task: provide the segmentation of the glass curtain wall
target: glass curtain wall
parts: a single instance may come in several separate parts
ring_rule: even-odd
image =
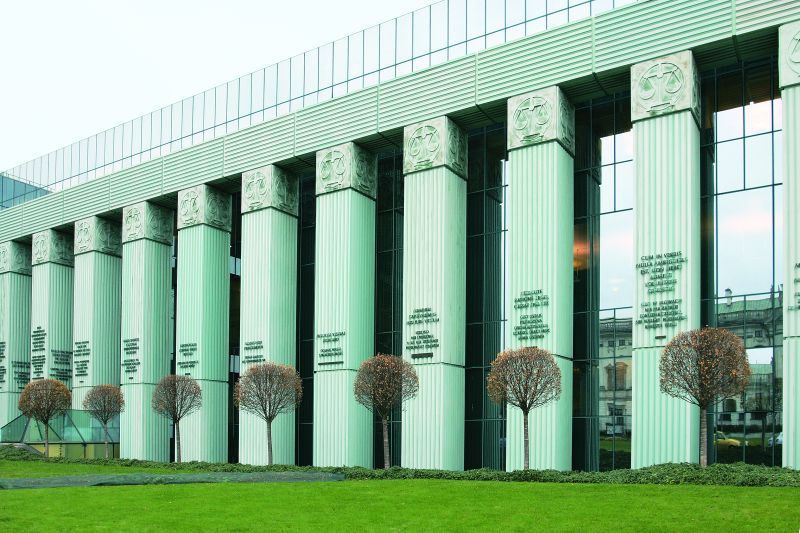
[[[13,179],[53,191],[58,191],[242,129],[311,105],[509,41],[592,16],[637,1],[633,0],[442,0],[431,5],[348,36],[187,98],[17,166],[7,172]],[[11,197],[14,204],[34,199],[39,193],[26,188],[17,188]]]
[[[707,71],[702,74],[702,150],[703,248],[703,323],[727,328],[744,339],[753,375],[744,394],[734,398],[721,399],[710,419],[717,426],[709,437],[710,448],[719,462],[744,462],[781,466],[782,438],[781,412],[782,354],[783,213],[781,105],[776,57]]]
[[[298,338],[297,351],[297,369],[301,376],[303,388],[303,398],[296,414],[296,450],[295,456],[297,465],[311,465],[313,460],[313,393],[314,359],[313,349],[314,335],[314,281],[316,204],[315,177],[313,172],[300,176],[298,269],[297,334]]]
[[[403,214],[404,192],[402,150],[394,150],[378,155],[378,179],[376,209],[376,236],[375,347],[376,353],[390,354],[402,357],[403,314],[402,309],[403,265]],[[401,431],[402,409],[396,409],[392,414],[392,420],[389,426],[390,452],[390,461],[393,466],[401,464]],[[383,468],[383,451],[382,426],[379,418],[375,416],[374,439],[374,467]]]
[[[491,363],[504,346],[504,331],[505,323],[504,308],[506,227],[506,130],[503,124],[469,132],[468,151],[467,241],[467,283],[465,417],[465,469],[482,468],[505,469],[505,442],[506,432],[504,408],[490,401],[486,392],[486,379]]]
[[[634,167],[629,94],[620,94],[590,101],[576,107],[576,118],[574,269],[573,461],[575,470],[605,470],[630,467],[632,388],[632,311],[634,284],[633,274],[634,254],[633,237]]]

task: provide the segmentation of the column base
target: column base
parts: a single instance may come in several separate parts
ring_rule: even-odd
[[[156,385],[152,384],[123,384],[121,388],[125,401],[125,409],[120,416],[120,458],[164,462],[170,462],[170,448],[169,421],[152,411],[152,395]]]
[[[268,465],[267,430],[266,422],[254,414],[239,410],[239,462],[243,464]],[[273,464],[295,465],[295,413],[282,413],[272,422],[272,434]]]
[[[180,424],[181,436],[182,461],[197,461],[219,463],[228,463],[228,382],[198,380],[202,393],[202,407],[197,411],[183,419]]]
[[[360,466],[370,468],[373,463],[373,433],[372,414],[364,407],[356,402],[353,391],[356,370],[332,370],[315,373],[314,380],[313,466]]]
[[[784,339],[783,348],[783,395],[782,430],[783,434],[782,451],[782,466],[787,468],[800,469],[800,337]]]
[[[415,365],[419,380],[419,392],[416,398],[406,402],[402,423],[402,438],[401,461],[402,466],[407,468],[464,470],[464,426],[465,372],[463,367],[439,363]]]

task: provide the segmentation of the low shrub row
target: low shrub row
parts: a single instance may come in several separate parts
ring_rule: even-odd
[[[676,485],[680,484],[746,486],[773,486],[800,487],[800,471],[782,468],[740,463],[711,465],[705,469],[693,464],[663,464],[635,470],[624,469],[600,472],[537,470],[507,472],[488,469],[469,470],[461,472],[414,469],[395,467],[386,470],[357,467],[319,467],[284,465],[260,466],[195,462],[171,463],[117,459],[88,459],[46,458],[26,451],[3,445],[0,449],[0,459],[7,460],[122,466],[143,470],[150,468],[220,472],[250,472],[273,471],[322,472],[341,473],[351,480],[406,479],[437,479],[483,481],[545,482],[554,483],[592,483]]]

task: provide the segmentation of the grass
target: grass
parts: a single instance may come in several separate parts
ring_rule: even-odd
[[[520,483],[512,482],[411,479],[407,480],[377,480],[324,483],[214,484],[31,489],[3,491],[0,496],[0,531],[92,530],[97,531],[246,531],[254,530],[401,531],[440,530],[551,531],[586,530],[637,531],[648,530],[671,531],[796,530],[800,524],[800,488],[766,487]],[[30,461],[0,460],[0,477],[32,477],[81,474],[155,472],[176,470],[128,466]]]
[[[592,485],[424,480],[385,480],[324,483],[229,484],[105,487],[15,490],[5,492],[0,499],[0,531],[64,530],[129,531],[231,531],[274,530],[421,531],[436,530],[553,531],[586,530],[637,531],[648,530],[671,531],[796,530],[800,522],[800,490],[791,488],[754,488],[699,486],[654,486]]]

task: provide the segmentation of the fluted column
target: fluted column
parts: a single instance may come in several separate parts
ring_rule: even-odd
[[[635,151],[636,193],[634,208],[635,291],[634,306],[633,347],[632,467],[636,468],[668,462],[697,462],[699,455],[699,412],[696,406],[661,393],[659,379],[659,359],[663,347],[676,333],[700,327],[700,212],[699,115],[699,86],[697,70],[691,51],[636,64],[631,69],[632,113]]]
[[[121,240],[119,224],[97,217],[89,217],[75,223],[74,244],[74,282],[75,294],[73,310],[73,378],[72,409],[83,409],[83,400],[92,386],[103,384],[120,385],[121,267]]]
[[[372,466],[372,419],[370,413],[354,399],[353,388],[356,372],[361,362],[374,354],[375,221],[376,157],[352,142],[317,152],[316,205],[315,305],[313,441],[313,465],[318,466]]]
[[[529,413],[530,468],[568,470],[572,467],[573,246],[574,206],[574,110],[559,87],[551,87],[510,99],[508,103],[508,145],[509,153],[508,202],[508,259],[505,342],[508,349],[535,346],[549,350],[554,356],[561,371],[561,394],[559,399]],[[509,471],[524,468],[524,446],[522,413],[515,407],[507,406],[507,444],[506,467]]]
[[[800,468],[800,149],[800,61],[800,21],[781,26],[779,37],[779,73],[783,111],[783,174],[784,178],[783,205],[784,250],[783,347],[783,382],[782,386],[783,410],[782,416],[783,426],[782,466],[796,469]]]
[[[404,131],[403,304],[403,357],[415,366],[420,381],[418,397],[406,402],[403,416],[401,462],[404,467],[463,470],[464,444],[466,276],[466,180],[467,146],[465,133],[446,116],[406,127]]]
[[[169,442],[169,421],[153,412],[151,407],[153,391],[159,380],[170,373],[173,345],[171,256],[175,223],[172,211],[148,202],[143,202],[124,208],[122,221],[121,312],[121,358],[119,372],[122,391],[127,405],[120,418],[120,458],[168,462],[170,457]]]
[[[0,244],[0,428],[21,414],[17,407],[20,393],[30,379],[31,286],[31,250],[29,245],[12,241]]]
[[[242,219],[241,324],[240,346],[241,376],[254,364],[269,362],[296,366],[297,241],[298,223],[298,180],[280,167],[271,165],[260,169],[244,173],[242,180]],[[249,464],[267,464],[266,423],[255,415],[240,409],[239,418],[239,462]],[[281,413],[272,423],[273,463],[278,464],[295,464],[295,413]]]
[[[176,374],[190,376],[198,381],[202,390],[202,408],[181,422],[181,438],[183,460],[191,461],[228,462],[229,314],[230,286],[229,260],[230,254],[231,200],[229,195],[206,185],[201,185],[178,192],[178,242],[176,334]]]
[[[31,380],[55,378],[72,388],[73,283],[74,279],[73,264],[73,244],[71,235],[51,230],[46,230],[33,235],[32,248],[32,295],[31,318]]]

